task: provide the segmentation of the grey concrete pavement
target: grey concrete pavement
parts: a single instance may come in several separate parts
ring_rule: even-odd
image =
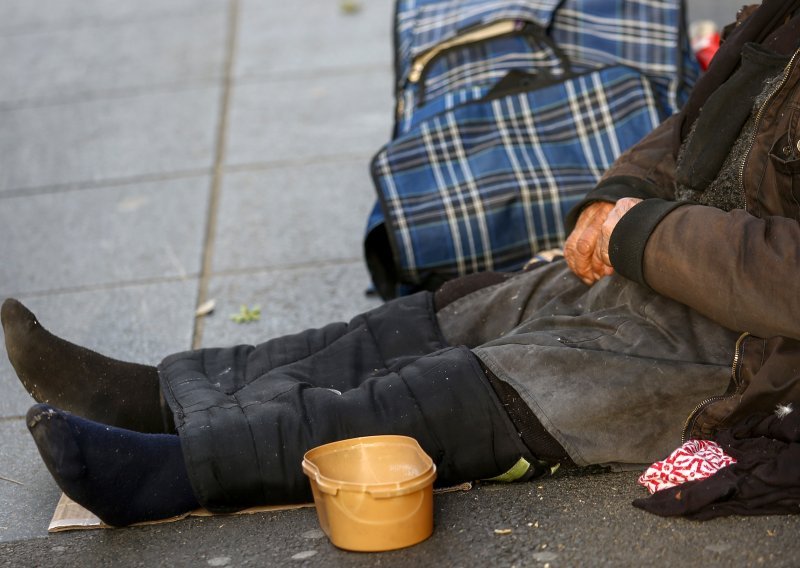
[[[363,294],[369,280],[361,258],[361,233],[374,196],[367,165],[372,154],[388,139],[392,122],[391,0],[363,0],[358,14],[344,14],[337,0],[269,1],[261,0],[0,0],[0,297],[15,296],[31,307],[49,330],[116,358],[155,364],[163,355],[195,346],[251,342],[348,317],[379,303]],[[387,554],[353,554],[337,550],[320,535],[313,510],[189,520],[153,527],[47,535],[46,527],[60,493],[40,461],[23,421],[32,400],[19,384],[0,345],[0,566],[188,565],[215,566],[306,564],[333,565],[558,566],[663,564],[674,560],[686,565],[796,565],[798,517],[731,518],[702,524],[653,517],[631,507],[630,500],[643,494],[633,474],[569,477],[513,486],[484,486],[470,492],[437,496],[435,536],[417,547]],[[689,14],[724,22],[741,2],[693,0]],[[242,304],[262,306],[261,321],[239,326],[228,318]],[[195,319],[195,306],[213,297],[217,310],[207,318]],[[494,528],[512,528],[511,535],[495,535]]]

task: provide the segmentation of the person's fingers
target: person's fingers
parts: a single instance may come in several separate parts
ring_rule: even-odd
[[[591,259],[591,270],[593,281],[597,282],[596,281],[603,277],[605,265],[602,260],[602,257],[600,256],[599,243],[602,234],[598,234],[598,240],[592,252]]]
[[[609,211],[613,209],[614,203],[596,202],[589,205],[582,211],[575,228],[569,236],[565,244],[565,258],[570,269],[583,281],[588,284],[592,284],[596,279],[597,270],[593,258],[603,223]]]
[[[592,266],[591,258],[594,251],[596,241],[600,233],[600,228],[595,225],[590,225],[579,232],[574,230],[569,239],[565,248],[565,255],[568,265],[575,274],[582,278],[586,277],[590,274]]]
[[[614,215],[616,210],[614,210],[609,215],[609,216],[603,224],[601,228],[596,249],[596,256],[600,264],[606,266],[611,266],[611,264],[608,250],[611,232],[616,224],[616,221],[611,221],[611,216]]]
[[[602,224],[596,247],[596,252],[600,262],[606,266],[612,268],[609,251],[610,238],[621,218],[632,208],[643,200],[636,198],[623,198],[618,201],[609,213]]]

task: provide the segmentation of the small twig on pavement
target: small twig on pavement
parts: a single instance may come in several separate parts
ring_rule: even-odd
[[[0,480],[6,481],[22,486],[26,485],[25,484],[21,482],[0,475]]]

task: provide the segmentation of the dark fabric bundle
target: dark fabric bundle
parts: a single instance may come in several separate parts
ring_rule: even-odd
[[[662,516],[683,516],[697,521],[736,514],[745,515],[759,515],[800,513],[800,411],[784,412],[792,407],[786,406],[784,411],[769,415],[754,415],[717,435],[716,440],[728,454],[736,459],[737,463],[722,469],[709,478],[690,482],[660,491],[649,497],[635,500],[633,504],[637,507]]]

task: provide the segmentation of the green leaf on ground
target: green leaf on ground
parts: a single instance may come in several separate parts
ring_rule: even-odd
[[[251,308],[244,304],[242,304],[238,313],[230,315],[230,319],[236,323],[250,323],[260,320],[261,310],[260,306],[256,305]]]
[[[354,0],[341,0],[340,5],[340,10],[345,14],[355,14],[361,11],[361,4]]]

